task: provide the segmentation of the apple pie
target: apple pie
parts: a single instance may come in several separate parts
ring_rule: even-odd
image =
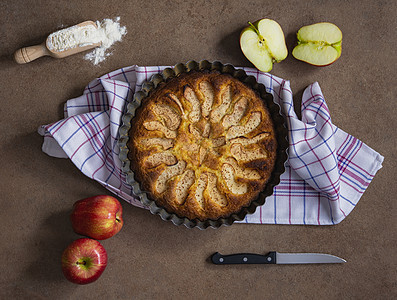
[[[140,186],[157,205],[180,217],[202,220],[224,218],[238,212],[256,199],[261,191],[266,187],[275,165],[278,144],[272,119],[265,103],[254,90],[229,74],[223,74],[216,71],[194,71],[182,73],[166,82],[159,84],[142,102],[136,110],[129,132],[129,139],[127,144],[131,170]]]

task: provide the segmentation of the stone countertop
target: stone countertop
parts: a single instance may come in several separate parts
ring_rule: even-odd
[[[0,298],[27,299],[183,299],[228,299],[240,297],[251,299],[391,299],[397,297],[396,278],[396,159],[396,35],[397,5],[395,1],[176,1],[6,1],[0,3],[0,24],[1,154],[1,229]],[[314,81],[319,82],[335,124],[385,156],[384,164],[351,214],[337,226],[241,225],[203,231],[176,226],[122,201],[125,224],[120,234],[102,242],[108,252],[109,262],[104,273],[97,282],[84,286],[75,285],[65,280],[60,269],[60,257],[63,250],[71,241],[80,237],[72,231],[69,219],[72,204],[77,200],[97,194],[110,194],[102,186],[82,174],[69,160],[49,157],[41,151],[42,137],[37,134],[37,126],[54,122],[62,118],[63,104],[67,99],[79,96],[89,81],[118,68],[131,65],[172,65],[190,60],[218,60],[238,66],[252,66],[239,49],[240,30],[248,23],[263,18],[272,18],[282,25],[290,54],[296,40],[295,33],[302,26],[324,21],[336,23],[343,32],[343,49],[341,58],[329,67],[318,68],[296,60],[289,54],[286,60],[274,66],[272,74],[290,80],[295,102],[299,104],[304,88]],[[97,67],[83,59],[83,53],[60,60],[46,56],[26,65],[19,65],[12,61],[12,54],[20,47],[42,43],[51,32],[88,20],[100,20],[119,16],[129,32],[121,42],[114,45],[112,55]],[[349,262],[343,265],[239,266],[214,266],[207,259],[215,250],[224,253],[244,252],[265,253],[273,250],[284,252],[327,252],[344,258]]]

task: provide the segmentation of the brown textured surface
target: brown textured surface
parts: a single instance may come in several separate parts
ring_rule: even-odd
[[[396,274],[396,138],[396,17],[397,6],[395,1],[195,1],[28,1],[15,0],[0,2],[0,20],[1,158],[1,199],[0,220],[1,228],[0,299],[101,299],[206,298],[227,299],[241,297],[252,299],[391,299],[397,297]],[[80,236],[73,233],[68,218],[73,202],[81,198],[108,192],[98,184],[86,177],[68,160],[51,158],[41,152],[41,137],[35,132],[39,125],[56,121],[61,118],[64,100],[80,95],[85,85],[92,79],[115,69],[132,64],[149,65],[171,65],[191,59],[218,60],[240,66],[250,66],[237,45],[239,33],[245,23],[266,17],[277,20],[283,28],[290,52],[295,41],[295,33],[301,26],[321,21],[336,23],[344,33],[342,56],[337,62],[327,68],[317,68],[297,61],[290,55],[273,69],[273,74],[290,80],[297,106],[304,88],[315,80],[319,82],[332,115],[333,122],[385,156],[384,166],[378,173],[351,214],[340,225],[321,227],[309,226],[235,225],[214,230],[198,231],[179,227],[123,202],[125,226],[117,236],[102,242],[109,254],[109,265],[98,281],[88,286],[76,286],[64,280],[60,267],[60,256],[66,245]],[[122,43],[115,45],[113,55],[96,68],[79,55],[60,60],[47,57],[23,66],[17,65],[10,60],[11,54],[20,47],[42,42],[47,35],[63,25],[68,26],[90,19],[94,20],[118,16],[129,31]],[[348,259],[345,265],[288,266],[214,266],[206,260],[212,253],[252,252],[263,253],[272,250],[283,252],[328,252]]]
[[[180,217],[186,217],[192,220],[197,218],[201,220],[225,218],[240,211],[244,207],[248,207],[264,188],[272,172],[276,157],[277,143],[272,121],[264,101],[250,88],[230,75],[217,72],[192,72],[181,74],[155,88],[135,112],[135,117],[131,120],[130,139],[129,143],[131,167],[136,179],[141,185],[142,190],[147,191],[149,196],[170,213],[175,213]],[[233,186],[240,185],[245,186],[246,192],[234,193],[225,179],[224,167],[232,168]],[[172,146],[168,150],[157,144],[147,146],[142,141],[163,138],[172,141]],[[238,120],[233,124],[222,123],[235,112],[241,99],[245,99],[245,104],[242,108]],[[249,125],[249,121],[254,115],[259,116],[258,121],[249,131],[231,135],[230,133]],[[211,104],[207,113],[203,108],[207,99],[199,86],[206,82]],[[163,184],[160,191],[160,182],[164,175],[183,163],[183,167]],[[259,177],[254,179],[243,175],[237,176],[237,167],[248,172],[256,172]],[[238,138],[249,140],[267,134],[256,143],[246,146],[238,142]],[[169,159],[154,164],[152,158],[167,153]],[[232,150],[237,147],[248,157],[244,160]],[[177,197],[178,186],[185,191],[183,196]],[[182,179],[192,173],[190,184]],[[146,125],[154,123],[164,127],[156,128]],[[221,107],[227,107],[222,113],[218,113]],[[189,100],[192,94],[196,100]],[[216,143],[221,138],[223,143]],[[252,153],[260,153],[254,157]]]

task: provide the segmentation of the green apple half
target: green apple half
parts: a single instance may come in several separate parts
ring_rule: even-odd
[[[252,24],[249,21],[249,26],[243,29],[240,35],[240,46],[243,53],[249,61],[255,65],[255,67],[264,72],[269,72],[272,68],[274,62],[279,62],[285,59],[288,55],[288,51],[286,46],[284,34],[281,27],[276,21],[269,19],[262,19]]]
[[[326,22],[322,22],[302,27],[297,33],[298,45],[293,49],[292,54],[296,59],[303,61],[316,66],[324,66],[332,64],[335,61],[341,56],[342,34],[341,30],[334,24]]]

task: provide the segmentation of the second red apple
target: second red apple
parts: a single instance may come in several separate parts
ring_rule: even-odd
[[[66,278],[73,283],[82,284],[87,284],[96,281],[101,275],[106,268],[108,259],[105,248],[97,241],[89,238],[82,238],[74,241],[65,249],[62,255],[62,270]]]
[[[122,207],[119,201],[114,197],[106,195],[99,195],[80,200],[74,203],[71,217],[71,221],[73,229],[76,233],[93,238],[93,239],[102,240],[110,238],[119,232],[123,226],[122,211]]]

